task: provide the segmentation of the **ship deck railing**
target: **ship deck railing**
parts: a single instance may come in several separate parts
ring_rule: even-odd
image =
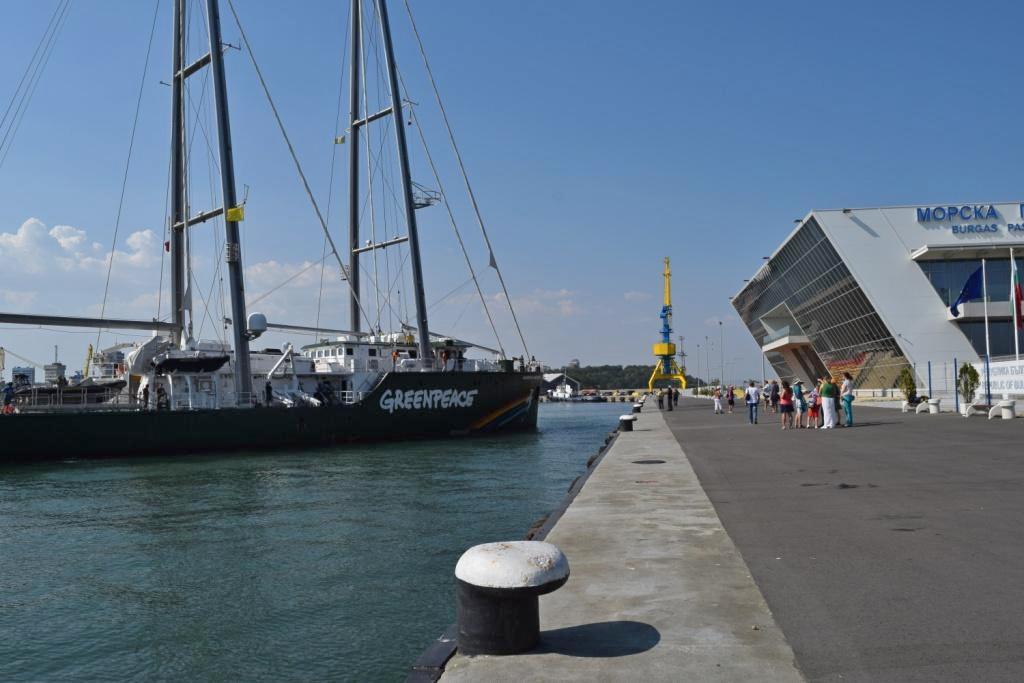
[[[56,392],[49,390],[41,392],[37,389],[27,392],[16,394],[15,405],[18,411],[23,413],[65,411],[69,412],[96,411],[129,411],[138,409],[141,404],[121,390],[88,391],[84,388],[70,386]]]

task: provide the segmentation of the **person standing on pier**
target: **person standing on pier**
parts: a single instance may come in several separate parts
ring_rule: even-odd
[[[808,396],[808,415],[806,427],[811,428],[818,429],[819,425],[818,423],[820,412],[820,407],[821,401],[819,391],[820,379],[818,383],[812,384],[811,390]]]
[[[853,388],[853,376],[848,372],[844,372],[844,379],[841,386],[841,398],[846,427],[851,427],[853,423],[852,403],[854,399]]]
[[[753,425],[757,425],[758,409],[759,403],[761,398],[760,391],[756,386],[754,381],[751,380],[745,394],[748,410],[749,422]]]
[[[664,390],[660,389],[657,392],[657,402],[659,410],[664,410],[664,398],[665,400]]]
[[[770,394],[771,412],[774,414],[779,412],[780,390],[779,385],[777,380],[772,380],[770,387]]]
[[[781,428],[784,430],[788,428],[792,428],[794,407],[793,406],[793,394],[788,381],[783,380],[779,400],[779,410],[781,418]]]
[[[803,427],[803,415],[805,411],[805,398],[803,393],[802,382],[800,379],[794,381],[792,388],[793,392],[794,422],[797,429]]]
[[[836,399],[839,391],[829,375],[824,379],[820,390],[824,419],[823,429],[835,428],[837,422]]]
[[[722,414],[721,391],[717,386],[714,391],[713,397],[714,401],[714,413],[717,415]]]
[[[732,384],[728,388],[727,400],[728,406],[728,413],[732,415],[735,403],[735,388]]]

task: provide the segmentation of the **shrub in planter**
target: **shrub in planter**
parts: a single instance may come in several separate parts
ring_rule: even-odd
[[[901,371],[896,382],[897,386],[904,395],[906,400],[911,403],[916,402],[916,382],[913,371],[910,367],[904,367]]]
[[[968,363],[964,363],[960,368],[958,372],[957,383],[957,389],[965,403],[969,404],[973,401],[974,395],[980,384],[979,374],[972,364]]]

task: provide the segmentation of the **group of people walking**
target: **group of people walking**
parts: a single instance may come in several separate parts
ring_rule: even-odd
[[[680,394],[679,390],[672,387],[658,390],[656,397],[659,410],[664,410],[666,406],[668,410],[673,410],[678,404]]]
[[[820,377],[808,392],[799,378],[793,382],[773,380],[759,387],[752,380],[744,392],[750,424],[757,424],[760,402],[764,400],[766,413],[780,415],[781,429],[814,428],[830,429],[839,426],[853,427],[852,404],[854,400],[852,375],[847,372],[838,386],[830,376]],[[715,398],[715,413],[721,413],[720,399]],[[845,425],[840,423],[839,412],[842,411]],[[735,390],[730,386],[730,402]]]

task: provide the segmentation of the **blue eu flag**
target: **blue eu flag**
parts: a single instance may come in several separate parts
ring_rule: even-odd
[[[961,303],[981,298],[983,294],[982,267],[979,266],[977,270],[969,277],[956,300],[949,309],[956,318],[960,315],[958,307]]]

